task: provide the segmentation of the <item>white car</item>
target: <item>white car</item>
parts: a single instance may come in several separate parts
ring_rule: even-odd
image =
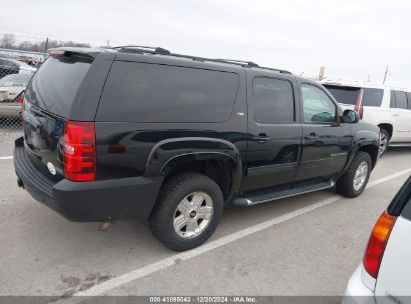
[[[403,89],[397,89],[385,86],[373,86],[345,83],[326,80],[321,82],[336,99],[344,109],[352,109],[359,113],[361,118],[365,121],[373,124],[379,126],[381,131],[380,140],[380,153],[383,154],[389,146],[411,145],[411,93]]]
[[[26,89],[27,85],[31,78],[33,74],[11,74],[0,79],[0,116],[19,116],[21,109],[21,103],[16,99],[19,94]]]
[[[349,282],[343,300],[343,304],[371,303],[380,304],[385,303],[411,303],[411,176],[400,190],[387,209],[379,218],[371,234],[364,256],[363,263],[356,269]]]

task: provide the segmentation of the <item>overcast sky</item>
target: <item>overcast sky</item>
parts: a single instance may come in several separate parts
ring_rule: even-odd
[[[58,1],[54,0],[20,1],[1,0],[0,34],[13,33],[20,39],[38,40],[46,37],[90,43],[95,46],[104,45],[108,39],[111,45],[131,44],[161,46],[174,52],[210,57],[250,60],[262,65],[287,69],[297,74],[317,75],[321,65],[326,67],[326,76],[363,82],[370,78],[372,83],[381,83],[387,64],[391,70],[386,84],[411,88],[411,1],[350,0],[340,1],[333,0],[315,1],[274,0],[270,1],[254,0],[211,0],[204,1],[174,0],[149,1],[123,0],[82,0]]]

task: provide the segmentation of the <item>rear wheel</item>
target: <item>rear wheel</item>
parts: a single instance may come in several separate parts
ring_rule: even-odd
[[[222,215],[224,202],[222,193],[218,185],[211,179],[204,175],[192,172],[177,175],[171,178],[164,185],[161,190],[155,207],[149,219],[150,227],[154,235],[159,241],[172,250],[181,251],[190,249],[198,246],[205,242],[214,232]]]
[[[381,156],[385,153],[388,147],[390,137],[388,131],[387,131],[384,129],[380,128],[380,141],[379,152]]]
[[[352,162],[350,166],[341,178],[337,182],[337,192],[347,197],[356,197],[360,195],[364,190],[368,182],[370,176],[372,165],[372,161],[370,156],[368,153],[360,151]]]

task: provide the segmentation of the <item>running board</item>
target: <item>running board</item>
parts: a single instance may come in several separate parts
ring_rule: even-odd
[[[313,184],[308,184],[294,188],[283,190],[271,192],[266,191],[252,194],[248,196],[245,196],[234,198],[233,203],[235,205],[241,206],[245,207],[276,200],[294,196],[298,195],[312,192],[327,189],[333,187],[336,183],[332,180],[322,182]]]

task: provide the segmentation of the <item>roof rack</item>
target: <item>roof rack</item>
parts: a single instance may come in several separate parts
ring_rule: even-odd
[[[141,46],[131,45],[127,45],[125,46],[111,47],[111,49],[119,50],[117,51],[122,52],[144,54],[144,53],[148,54],[163,55],[189,59],[202,62],[207,61],[219,63],[231,64],[238,65],[242,67],[257,68],[274,71],[279,73],[288,74],[292,75],[292,73],[286,70],[272,68],[259,66],[258,64],[251,61],[247,61],[230,59],[218,59],[208,58],[188,55],[173,53],[172,54],[169,50],[159,47]]]
[[[214,59],[217,61],[227,63],[239,64],[244,66],[255,67],[259,67],[259,65],[251,61],[236,60],[230,59]]]
[[[118,49],[120,53],[121,52],[129,52],[144,53],[148,53],[165,55],[169,55],[172,53],[166,49],[160,47],[142,46],[131,45],[127,45],[125,46],[119,46],[111,48],[113,49]]]

